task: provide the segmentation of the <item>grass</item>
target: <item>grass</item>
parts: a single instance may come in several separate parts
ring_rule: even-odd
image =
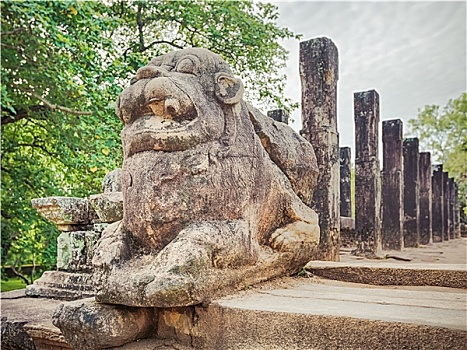
[[[1,280],[1,292],[5,292],[19,289],[23,289],[27,286],[26,285],[23,280],[22,280],[19,278],[9,278],[7,281]]]

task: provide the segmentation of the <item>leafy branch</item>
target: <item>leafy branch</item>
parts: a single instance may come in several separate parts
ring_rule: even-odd
[[[54,104],[32,91],[31,90],[31,95],[36,98],[42,102],[52,111],[59,110],[63,112],[78,116],[83,115],[92,115],[92,112],[84,111],[79,111],[71,109],[70,108]]]

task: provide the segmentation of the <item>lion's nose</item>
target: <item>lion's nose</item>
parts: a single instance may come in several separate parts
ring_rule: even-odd
[[[165,76],[166,76],[168,71],[161,67],[157,66],[146,66],[139,68],[136,74],[136,79],[140,80],[141,79],[148,79]]]
[[[173,116],[179,115],[181,108],[180,102],[176,99],[172,98],[170,98],[165,101],[165,108],[168,113]]]

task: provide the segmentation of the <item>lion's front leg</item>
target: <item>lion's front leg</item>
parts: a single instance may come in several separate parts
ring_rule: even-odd
[[[126,263],[113,269],[106,284],[100,287],[100,291],[95,299],[101,302],[129,301],[131,306],[143,306],[162,307],[185,306],[201,303],[208,297],[214,286],[225,286],[230,282],[223,277],[222,270],[255,264],[258,258],[259,250],[255,235],[246,221],[238,220],[231,221],[213,221],[192,223],[181,231],[178,236],[156,255],[145,255],[133,258]]]
[[[223,278],[222,270],[254,264],[258,260],[259,250],[255,235],[246,221],[237,220],[233,221],[216,221],[192,223],[179,233],[176,239],[164,248],[154,259],[155,279],[145,287],[145,294],[149,304],[165,307],[196,304],[201,302],[207,297],[206,292],[213,289],[213,285],[220,285],[230,282]]]

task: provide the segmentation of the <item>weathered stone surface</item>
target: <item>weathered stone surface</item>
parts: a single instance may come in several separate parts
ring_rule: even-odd
[[[122,192],[122,186],[121,179],[122,169],[118,168],[106,174],[102,183],[102,187],[103,193],[120,192]]]
[[[313,258],[318,259],[339,261],[340,232],[340,196],[339,136],[337,130],[337,92],[338,70],[338,50],[335,44],[328,38],[316,38],[300,43],[300,62],[299,66],[302,90],[302,119],[303,127],[301,134],[311,143],[314,148],[320,172],[312,203],[308,203],[319,215],[319,224],[321,232],[319,249]]]
[[[95,218],[95,214],[92,209],[91,210],[87,199],[72,197],[47,197],[45,198],[36,198],[31,201],[34,208],[46,218],[54,223],[58,225],[83,224],[88,224]]]
[[[435,165],[434,168],[432,178],[432,230],[433,242],[440,242],[444,241],[444,190],[443,165]]]
[[[285,124],[288,124],[289,116],[286,112],[286,111],[281,109],[277,109],[277,110],[268,111],[267,114],[267,116],[275,120],[276,121],[281,122]]]
[[[443,234],[444,240],[450,240],[451,238],[451,227],[450,200],[450,183],[448,175],[448,172],[443,172],[443,198],[444,226],[444,230]]]
[[[71,249],[70,236],[70,232],[64,231],[57,237],[57,270],[67,271],[69,267],[71,260]]]
[[[260,111],[249,104],[247,104],[249,115],[255,129],[255,133],[259,136],[261,143],[273,161],[282,171],[287,177],[291,184],[294,191],[304,203],[310,203],[312,200],[313,189],[316,187],[318,174],[318,170],[316,161],[316,157],[311,144],[295,133],[291,128],[276,121],[272,121],[264,116]]]
[[[454,219],[453,217],[454,223],[454,238],[461,238],[460,216],[460,209],[459,200],[458,195],[459,197],[459,190],[458,192],[459,187],[457,183],[454,183]]]
[[[1,322],[1,348],[5,350],[36,350],[35,344],[29,334],[24,330],[24,325],[28,322],[9,322],[7,317],[2,317]]]
[[[123,220],[109,225],[98,242],[93,260],[96,299],[100,302],[149,307],[167,307],[197,304],[227,290],[281,275],[296,272],[310,259],[319,240],[318,216],[301,199],[310,201],[317,174],[317,166],[312,146],[290,128],[248,108],[242,97],[243,89],[241,81],[233,77],[227,64],[217,55],[203,49],[185,49],[157,57],[139,70],[129,86],[118,98],[116,112],[125,124],[122,134],[124,153],[122,180],[124,215]]]
[[[362,255],[374,255],[382,249],[381,234],[381,182],[380,169],[378,157],[378,144],[379,140],[378,136],[379,120],[379,94],[374,90],[354,93],[354,107],[355,129],[356,134],[355,141],[356,150],[355,161],[355,226],[357,246],[353,254]]]
[[[350,217],[341,217],[340,222],[340,230],[341,248],[344,247],[353,247],[356,245],[355,224],[355,219]]]
[[[93,298],[86,299],[69,302],[62,304],[55,310],[52,320],[54,325],[60,328],[68,343],[72,345],[75,350],[96,350],[119,346],[145,336],[150,332],[155,324],[155,317],[156,309],[144,308],[134,308],[119,306],[100,304],[95,302]]]
[[[175,339],[183,345],[205,350],[289,349],[300,350],[305,349],[385,349],[464,349],[466,332],[464,304],[461,300],[463,295],[461,290],[448,291],[437,288],[414,288],[374,287],[318,279],[305,279],[281,288],[266,288],[216,300],[207,307],[176,308],[164,311],[165,315],[159,319],[159,329],[158,336]],[[433,304],[435,297],[438,303]]]
[[[433,241],[432,230],[432,193],[431,170],[431,154],[428,152],[421,152],[419,155],[419,179],[420,187],[419,210],[419,226],[420,237],[419,244],[428,244]]]
[[[465,265],[459,264],[420,264],[400,265],[395,263],[385,262],[381,262],[374,264],[365,261],[345,262],[326,262],[312,261],[306,265],[305,269],[316,275],[324,278],[342,281],[375,285],[392,285],[415,286],[434,286],[467,289],[467,269]]]
[[[455,185],[454,178],[449,178],[449,230],[449,238],[451,239],[455,239],[455,189]]]
[[[123,192],[109,192],[107,193],[99,194],[90,196],[89,199],[90,204],[97,214],[101,222],[106,223],[110,223],[121,220],[123,217]]]
[[[403,235],[403,231],[404,211],[403,207],[404,203],[403,180],[403,122],[399,119],[382,121],[383,160],[382,183],[382,245],[383,249],[402,250],[404,246]]]
[[[340,213],[341,217],[352,217],[351,184],[351,147],[341,147],[340,150]]]
[[[84,238],[85,240],[85,248],[86,260],[85,264],[87,270],[88,266],[91,270],[92,268],[92,261],[94,254],[96,245],[98,241],[101,236],[102,231],[87,231]]]
[[[59,299],[64,300],[72,300],[90,297],[94,295],[93,287],[92,274],[88,272],[75,272],[53,271],[47,271],[31,285],[27,286],[25,292],[27,296]]]
[[[92,259],[95,245],[100,237],[100,232],[92,231],[80,231],[62,232],[57,239],[57,269],[63,271],[70,271],[74,272],[79,271],[90,271],[92,267]]]
[[[419,191],[419,142],[418,138],[409,138],[404,140],[403,144],[404,160],[404,224],[403,228],[404,232],[404,247],[417,247],[419,244],[419,200],[420,196]]]
[[[1,293],[1,308],[2,318],[7,317],[6,322],[12,324],[18,325],[23,324],[22,328],[33,341],[35,348],[31,347],[30,343],[24,344],[15,349],[24,350],[30,348],[40,350],[69,350],[73,349],[66,342],[59,329],[54,326],[51,321],[54,309],[63,301],[46,298],[31,298],[26,296],[24,290],[13,291]],[[2,340],[1,349],[11,349],[3,343],[8,338],[4,338],[2,333]]]

